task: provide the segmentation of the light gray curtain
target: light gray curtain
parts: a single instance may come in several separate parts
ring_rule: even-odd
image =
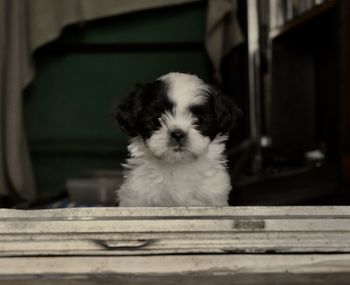
[[[23,124],[22,105],[22,88],[29,82],[32,77],[32,67],[30,53],[30,39],[28,23],[27,5],[27,1],[13,0],[0,0],[0,95],[0,195],[8,195],[12,191],[25,200],[32,201],[35,197],[35,188],[33,176]]]
[[[69,24],[114,15],[118,15],[129,12],[171,5],[177,5],[201,0],[0,0],[0,196],[15,195],[27,202],[35,201],[36,195],[36,190],[24,127],[23,118],[23,99],[22,91],[30,82],[34,75],[34,67],[32,59],[32,54],[35,49],[48,42],[58,37],[63,27]]]
[[[223,56],[227,55],[230,50],[244,41],[244,37],[240,28],[237,16],[238,8],[238,0],[208,0],[207,22],[206,27],[206,37],[205,39],[206,49],[213,65],[215,74],[214,75],[217,80],[221,81],[220,69]]]

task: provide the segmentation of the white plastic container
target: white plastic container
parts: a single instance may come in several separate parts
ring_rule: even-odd
[[[74,179],[69,179],[66,183],[66,188],[67,186],[70,201],[83,204],[102,205],[111,206],[115,205],[116,201],[116,191],[119,187],[123,180],[123,176],[121,171],[114,172],[113,171],[114,175],[99,176],[84,178]],[[103,174],[99,172],[99,175]]]

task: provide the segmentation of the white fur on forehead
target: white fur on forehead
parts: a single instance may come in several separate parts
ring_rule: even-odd
[[[189,106],[198,105],[203,104],[207,100],[207,96],[209,89],[208,85],[204,83],[201,79],[194,75],[182,73],[172,72],[174,73],[169,73],[159,78],[161,80],[167,83],[168,87],[168,96],[171,101],[175,104],[177,112],[187,110]]]

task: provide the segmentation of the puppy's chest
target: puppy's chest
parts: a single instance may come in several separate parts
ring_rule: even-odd
[[[183,197],[193,195],[196,191],[200,191],[206,180],[210,179],[218,170],[210,164],[188,164],[190,165],[169,166],[165,167],[161,165],[154,165],[150,166],[147,172],[148,191],[152,192],[157,195],[168,196],[176,198],[176,196]]]

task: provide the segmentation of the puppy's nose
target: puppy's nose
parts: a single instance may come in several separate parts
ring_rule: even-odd
[[[175,140],[178,142],[183,141],[185,139],[186,135],[187,134],[183,131],[179,129],[173,129],[175,130],[171,131],[170,136]]]

